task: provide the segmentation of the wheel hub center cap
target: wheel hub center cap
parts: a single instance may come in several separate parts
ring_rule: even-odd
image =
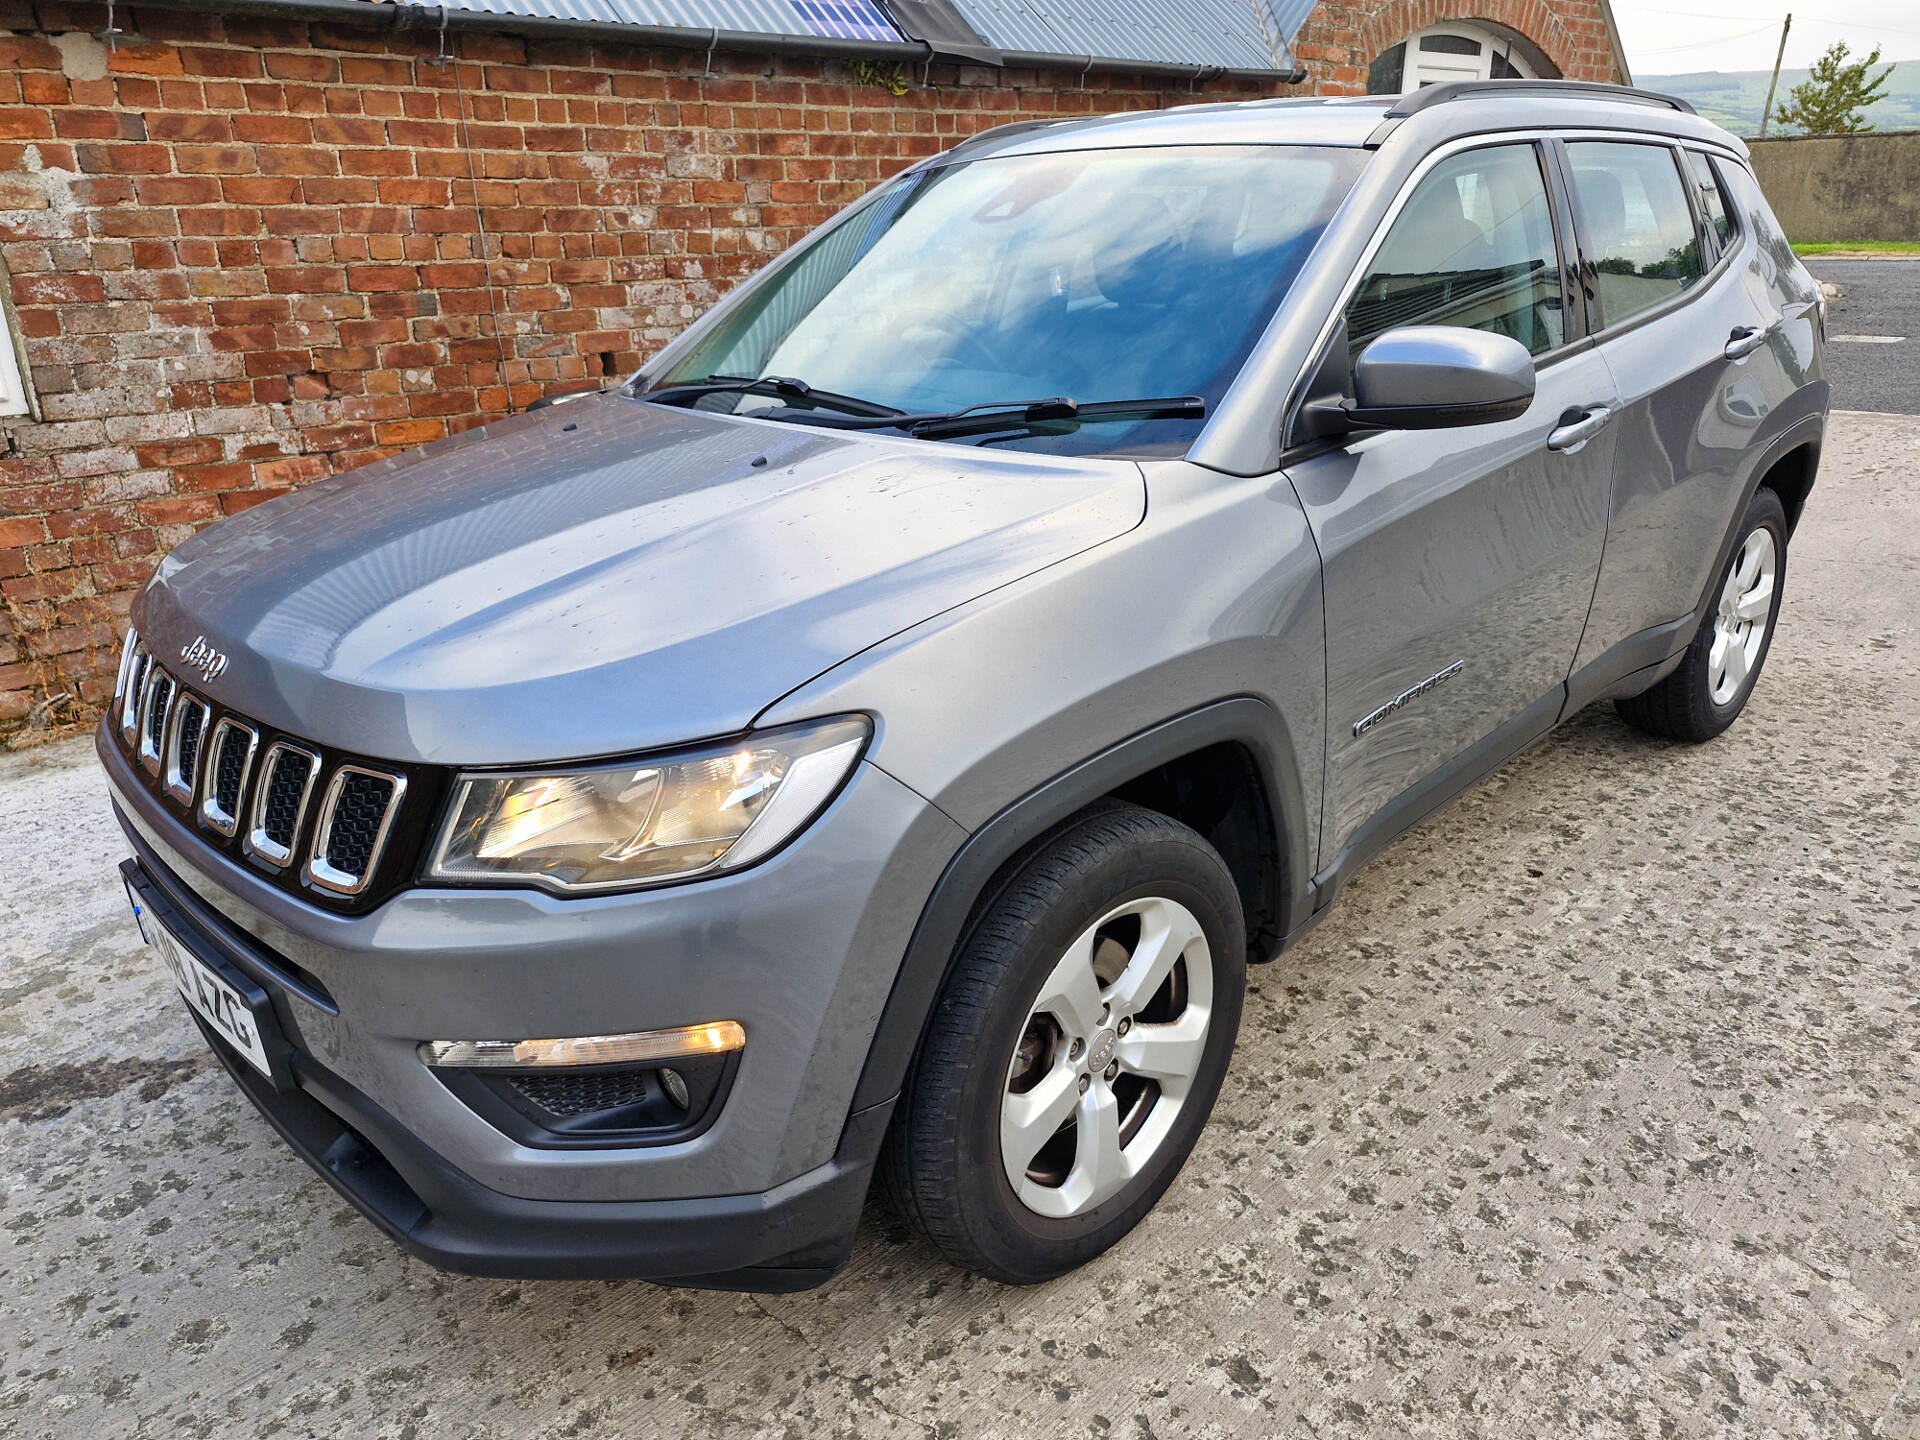
[[[1088,1057],[1089,1069],[1095,1071],[1104,1070],[1111,1060],[1118,1043],[1118,1036],[1114,1029],[1109,1028],[1101,1031],[1093,1040],[1089,1048]]]

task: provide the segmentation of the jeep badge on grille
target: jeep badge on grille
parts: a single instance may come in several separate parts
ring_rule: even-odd
[[[180,652],[180,659],[188,667],[198,672],[204,681],[210,683],[224,671],[229,662],[227,656],[210,645],[204,635],[199,635],[188,646],[183,646]]]

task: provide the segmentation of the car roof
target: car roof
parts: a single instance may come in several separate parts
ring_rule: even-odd
[[[1684,101],[1647,91],[1581,82],[1506,80],[1436,85],[1401,96],[1293,97],[1192,105],[1083,118],[1025,122],[982,132],[935,160],[1135,146],[1273,144],[1375,148],[1403,129],[1405,141],[1431,146],[1462,135],[1522,129],[1623,129],[1707,142],[1745,155],[1745,144],[1697,114]]]

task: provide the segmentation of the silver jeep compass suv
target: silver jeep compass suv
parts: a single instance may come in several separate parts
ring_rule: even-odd
[[[816,1284],[844,1260],[873,1177],[954,1262],[1012,1283],[1053,1277],[1119,1241],[1173,1181],[1205,1124],[1234,1046],[1246,969],[1300,937],[1369,856],[1566,717],[1602,698],[1654,733],[1701,742],[1734,721],[1763,665],[1828,409],[1819,293],[1767,210],[1740,142],[1665,97],[1601,86],[1513,81],[1437,86],[1401,99],[1270,101],[1006,128],[980,136],[889,181],[743,285],[620,389],[550,406],[312,486],[202,532],[170,555],[138,602],[100,752],[133,853],[122,869],[143,928],[225,1067],[290,1145],[394,1240],[440,1267],[495,1276],[636,1276],[769,1289]]]

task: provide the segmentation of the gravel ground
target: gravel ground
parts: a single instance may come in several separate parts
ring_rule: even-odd
[[[1411,835],[1363,874],[1308,943],[1255,974],[1240,1051],[1215,1118],[1180,1183],[1129,1242],[1078,1274],[1036,1290],[1008,1290],[947,1269],[875,1207],[849,1269],[823,1290],[779,1298],[668,1291],[640,1283],[516,1284],[449,1277],[405,1258],[293,1160],[209,1060],[131,924],[112,865],[123,852],[84,743],[1,760],[0,909],[8,939],[0,982],[0,1436],[1122,1436],[1920,1436],[1920,1072],[1915,1055],[1920,937],[1920,486],[1920,418],[1837,415],[1823,478],[1795,547],[1783,628],[1747,717],[1701,749],[1657,743],[1592,710]]]

